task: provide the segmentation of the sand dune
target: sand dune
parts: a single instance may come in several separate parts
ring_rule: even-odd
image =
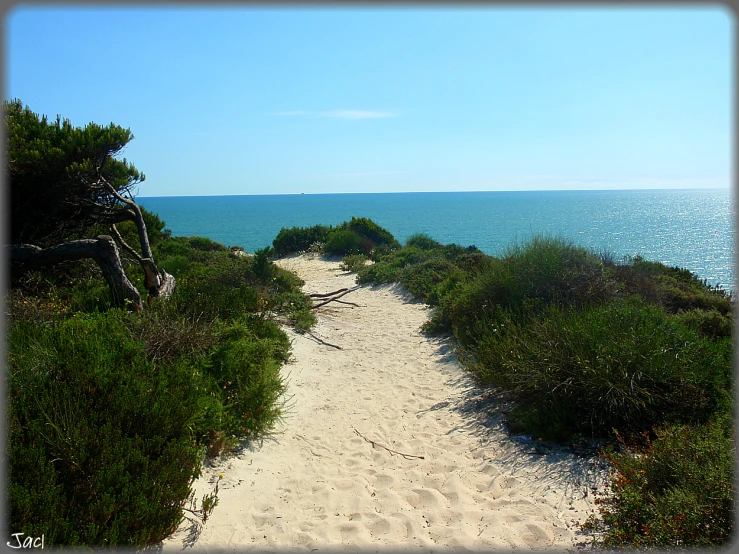
[[[222,472],[218,506],[202,527],[187,522],[161,547],[168,551],[191,547],[195,550],[348,550],[541,549],[568,550],[583,540],[575,522],[585,520],[592,508],[592,487],[601,487],[606,473],[595,457],[579,457],[566,448],[548,448],[534,438],[512,437],[502,427],[501,400],[494,392],[480,393],[460,368],[448,343],[424,336],[419,329],[428,316],[428,307],[412,299],[398,286],[365,286],[342,298],[360,306],[331,303],[317,310],[318,324],[311,332],[340,350],[287,330],[293,343],[292,359],[285,367],[290,398],[287,417],[271,437],[212,463],[196,483],[196,498],[210,491]],[[309,255],[280,259],[279,264],[295,271],[306,281],[305,292],[323,293],[354,285],[354,276],[339,270],[339,264]]]

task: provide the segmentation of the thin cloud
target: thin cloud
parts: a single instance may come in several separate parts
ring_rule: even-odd
[[[326,111],[321,113],[321,117],[327,117],[343,119],[368,119],[381,118],[394,117],[394,114],[387,112],[360,110],[350,110],[342,109],[338,110]]]

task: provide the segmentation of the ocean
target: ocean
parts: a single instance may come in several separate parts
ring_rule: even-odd
[[[138,197],[137,202],[162,218],[175,236],[204,236],[228,246],[242,246],[248,253],[269,245],[282,227],[340,224],[353,216],[369,218],[388,230],[401,242],[415,233],[425,233],[441,243],[455,243],[465,246],[474,245],[489,255],[500,255],[515,242],[524,242],[535,233],[560,236],[598,252],[608,252],[617,260],[627,256],[641,255],[646,259],[688,269],[712,285],[736,291],[734,247],[735,214],[731,190],[697,190],[551,191],[322,194],[217,196],[187,197]]]

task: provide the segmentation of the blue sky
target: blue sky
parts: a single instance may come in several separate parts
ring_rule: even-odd
[[[5,99],[19,98],[36,113],[69,118],[74,125],[117,123],[136,135],[123,154],[148,176],[138,189],[141,196],[349,192],[659,188],[730,188],[732,179],[733,14],[723,7],[615,7],[407,6],[403,7],[234,5],[215,8],[162,5],[157,7],[18,5],[5,14]]]

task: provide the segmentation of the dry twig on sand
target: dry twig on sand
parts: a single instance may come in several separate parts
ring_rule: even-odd
[[[304,330],[300,331],[296,331],[302,334],[307,334],[312,338],[321,344],[335,348],[341,350],[343,350],[343,348],[337,345],[332,344],[325,341],[319,337],[315,335],[308,330]]]
[[[314,298],[326,298],[342,292],[350,290],[347,288],[342,288],[335,291],[327,293],[312,293],[308,295],[309,297]],[[355,290],[359,286],[356,286],[351,290]]]
[[[392,454],[398,454],[402,456],[406,459],[416,458],[419,459],[425,459],[424,456],[409,454],[407,454],[390,449],[390,448],[365,437],[355,428],[353,429],[355,433],[366,441],[370,443],[374,447],[378,446],[388,451]]]
[[[326,298],[330,296],[330,298],[312,306],[311,309],[315,309],[329,303],[333,301],[339,301],[336,299],[343,297],[343,296],[360,288],[360,286],[358,285],[349,289],[340,289],[331,293],[328,293],[320,295],[315,295],[311,294],[310,297],[321,298]]]

